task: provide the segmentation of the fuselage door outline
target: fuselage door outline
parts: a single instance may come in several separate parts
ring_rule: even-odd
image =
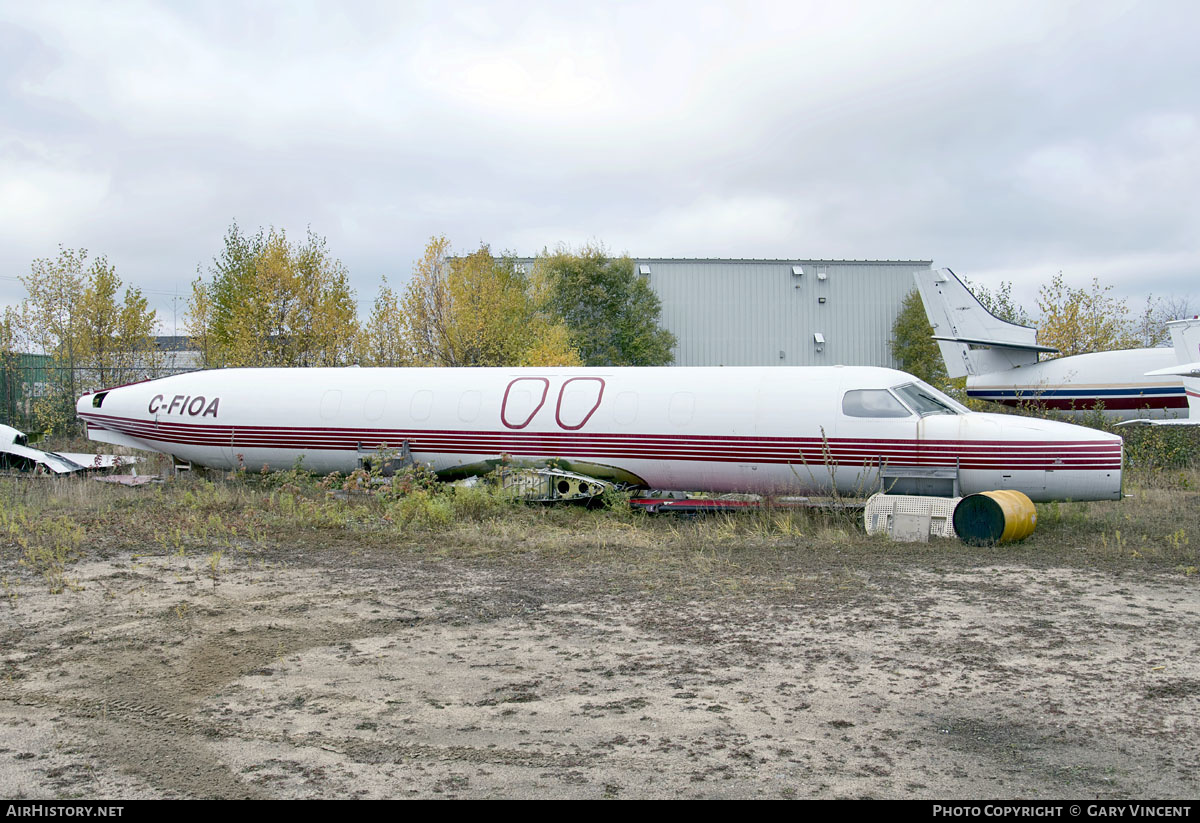
[[[501,421],[504,426],[510,429],[524,429],[529,425],[545,403],[550,384],[549,379],[544,377],[522,377],[511,380],[506,388],[502,402],[501,415]],[[520,383],[524,383],[530,381],[542,383],[541,395],[539,400],[523,422],[517,423],[510,422],[507,416],[509,399],[514,386]]]
[[[567,430],[574,431],[581,429],[588,421],[598,408],[601,402],[605,387],[605,381],[598,377],[574,377],[565,381],[560,389],[556,406],[555,416],[556,422],[560,428]],[[567,390],[572,382],[594,381],[599,384],[595,397],[595,401],[577,424],[570,425],[562,421],[563,402],[566,397]]]

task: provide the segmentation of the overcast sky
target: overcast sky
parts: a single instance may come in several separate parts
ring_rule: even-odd
[[[1096,276],[1139,303],[1148,294],[1200,297],[1200,3],[1184,2],[590,3],[71,3],[0,1],[0,303],[18,302],[31,259],[55,255],[59,244],[107,255],[125,281],[146,290],[171,331],[172,293],[186,294],[199,266],[206,271],[233,219],[248,230],[274,225],[299,239],[310,225],[349,268],[363,308],[370,306],[382,274],[402,284],[431,234],[445,234],[460,252],[480,244],[529,256],[546,247],[599,240],[614,252],[651,257],[927,259],[992,287],[1005,278],[1032,309],[1038,285],[1058,271],[1078,286]]]

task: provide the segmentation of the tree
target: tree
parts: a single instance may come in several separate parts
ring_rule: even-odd
[[[454,357],[451,349],[449,328],[454,323],[450,290],[449,240],[443,236],[431,238],[421,259],[415,263],[413,273],[400,304],[400,315],[404,324],[404,340],[416,365],[440,365]]]
[[[157,318],[140,289],[126,288],[122,301],[118,303],[117,296],[122,284],[114,269],[103,256],[94,260],[86,278],[86,285],[78,302],[76,321],[78,340],[76,360],[90,371],[89,377],[94,387],[104,387],[126,383],[155,372],[158,356],[153,336]]]
[[[38,258],[32,262],[29,274],[20,279],[28,294],[21,307],[21,322],[27,343],[38,353],[49,357],[46,391],[34,401],[34,421],[39,428],[48,431],[64,430],[73,418],[73,401],[77,394],[76,385],[75,360],[77,337],[76,298],[83,290],[86,250],[70,250],[60,246],[58,258]]]
[[[19,388],[20,376],[19,358],[22,346],[20,316],[18,310],[11,306],[5,306],[0,317],[0,421],[20,428],[27,422],[22,419]]]
[[[421,260],[416,263],[412,277],[399,306],[404,329],[404,340],[415,366],[472,366],[579,365],[579,355],[569,343],[566,329],[540,311],[531,296],[528,281],[511,258],[495,258],[486,244],[465,257],[449,257],[449,242],[443,237],[432,237]]]
[[[1039,326],[1039,340],[1060,349],[1063,355],[1131,347],[1164,347],[1172,345],[1167,321],[1190,316],[1189,298],[1167,298],[1148,296],[1142,312],[1131,318],[1127,314],[1126,302],[1109,296],[1112,286],[1103,286],[1094,278],[1090,289],[1074,289],[1066,285],[1060,271],[1049,283],[1042,286],[1039,295],[1039,307],[1045,316],[1039,321],[1032,318],[1011,296],[1012,283],[1005,281],[995,293],[980,285],[968,283],[970,290],[991,313],[1004,320],[1029,326]]]
[[[405,339],[406,327],[400,306],[399,297],[384,277],[367,323],[360,338],[361,346],[359,358],[362,365],[385,367],[407,366],[411,364],[412,356]]]
[[[1011,323],[1028,326],[1034,325],[1034,321],[1023,307],[1016,303],[1012,296],[1012,281],[1003,281],[994,293],[981,284],[977,284],[964,280],[965,284],[972,293],[989,312],[996,317]]]
[[[1110,296],[1111,286],[1101,286],[1097,278],[1093,278],[1091,289],[1075,289],[1067,286],[1060,271],[1039,290],[1038,306],[1042,314],[1037,335],[1039,343],[1057,348],[1062,356],[1135,347],[1138,342],[1130,327],[1125,301]]]
[[[1166,324],[1170,321],[1188,317],[1192,315],[1190,300],[1186,298],[1156,298],[1150,294],[1141,313],[1134,319],[1131,331],[1139,346],[1148,348],[1157,347],[1168,347],[1173,344],[1169,329]]]
[[[642,366],[669,365],[673,360],[674,335],[659,326],[661,303],[644,278],[635,274],[633,261],[627,256],[611,259],[601,246],[588,245],[576,252],[563,248],[553,253],[543,252],[536,263],[534,275],[539,301],[546,312],[565,321],[571,342],[578,350],[586,366]]]
[[[123,283],[103,255],[88,263],[88,251],[60,248],[58,257],[34,259],[29,275],[21,278],[28,294],[21,307],[19,323],[24,342],[39,353],[50,356],[49,378],[45,393],[34,403],[34,425],[49,431],[63,431],[73,423],[75,398],[86,388],[94,389],[133,381],[154,372],[156,354],[152,334],[158,318],[138,289],[126,288],[122,302],[116,300]]]
[[[303,245],[290,244],[284,231],[272,228],[247,237],[234,222],[226,235],[224,248],[211,267],[212,282],[205,283],[202,275],[195,280],[185,323],[207,366],[340,366],[351,361],[358,333],[356,305],[345,266],[330,255],[325,240],[309,230]]]
[[[192,292],[188,300],[184,321],[184,328],[189,340],[189,345],[199,353],[200,365],[205,368],[213,368],[218,366],[221,355],[221,350],[216,337],[214,316],[215,308],[210,287],[204,281],[198,267],[198,274],[192,285]]]
[[[905,298],[892,329],[892,350],[902,369],[922,379],[936,387],[949,388],[949,380],[939,346],[933,338],[934,331],[928,320],[918,291],[913,290]]]
[[[355,340],[358,333],[357,304],[349,282],[349,270],[329,253],[325,239],[317,236],[309,230],[304,244],[294,252],[296,301],[288,318],[294,344],[289,356],[300,366],[327,366],[344,365],[353,359]]]

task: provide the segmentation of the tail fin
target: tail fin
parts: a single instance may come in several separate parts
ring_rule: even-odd
[[[1167,324],[1172,336],[1178,362],[1176,366],[1149,372],[1150,375],[1178,375],[1182,377],[1189,404],[1189,419],[1195,423],[1200,425],[1200,316],[1189,319],[1172,321]]]
[[[1036,344],[1036,329],[1003,320],[992,315],[949,269],[917,271],[915,278],[929,321],[932,326],[950,377],[985,374],[1036,363],[1041,352],[1053,353],[1058,350]]]

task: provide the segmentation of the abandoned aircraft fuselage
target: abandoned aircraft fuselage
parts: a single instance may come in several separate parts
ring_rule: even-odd
[[[348,472],[382,448],[410,451],[414,459],[447,476],[480,473],[501,463],[539,465],[551,462],[574,472],[653,488],[766,493],[868,493],[879,488],[884,475],[925,474],[952,477],[961,494],[1001,488],[1017,488],[1036,500],[1120,498],[1123,442],[1117,437],[1080,426],[1023,417],[973,413],[906,373],[882,368],[850,367],[768,368],[352,368],[228,369],[183,374],[84,395],[77,406],[92,439],[168,453],[199,465],[216,468],[285,469],[300,459],[307,470]]]

